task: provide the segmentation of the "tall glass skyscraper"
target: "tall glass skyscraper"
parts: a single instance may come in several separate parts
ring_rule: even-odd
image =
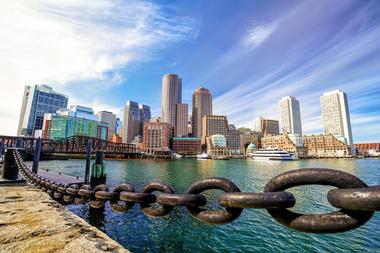
[[[349,110],[348,104],[347,97],[346,93],[340,90],[336,90],[324,93],[320,98],[322,115],[323,119],[324,126],[324,130],[325,134],[332,134],[338,137],[343,137],[347,145],[353,145],[353,140],[351,126]]]
[[[182,100],[182,79],[177,76],[179,75],[173,74],[165,74],[162,79],[162,91],[161,112],[162,122],[165,122],[175,126],[176,122],[176,104],[181,104]]]
[[[288,133],[289,134],[297,134],[302,135],[301,115],[299,101],[295,98],[291,96],[285,96],[287,97],[282,97],[279,103],[280,112],[281,124],[281,132],[284,134]]]
[[[198,87],[195,91],[192,98],[192,131],[193,137],[201,137],[202,133],[202,118],[207,115],[212,115],[212,96],[208,89],[202,87]]]
[[[54,113],[58,110],[63,108],[67,108],[68,100],[68,96],[55,92],[52,88],[46,85],[35,85],[33,86],[26,86],[24,92],[19,122],[17,135],[22,136],[33,136],[36,130],[41,130],[43,125],[43,118],[45,113]]]

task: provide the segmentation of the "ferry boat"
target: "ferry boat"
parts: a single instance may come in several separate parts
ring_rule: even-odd
[[[206,160],[210,159],[209,155],[206,153],[202,153],[204,154],[198,154],[197,156],[197,160]]]
[[[293,154],[291,154],[286,151],[273,147],[269,147],[265,149],[261,149],[251,154],[250,157],[255,160],[273,160],[288,161],[295,160],[297,159],[291,155]]]

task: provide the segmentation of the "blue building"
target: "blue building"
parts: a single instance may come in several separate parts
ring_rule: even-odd
[[[36,85],[32,86],[25,86],[19,122],[17,136],[34,136],[36,131],[37,130],[41,130],[43,125],[43,120],[44,114],[49,113],[54,113],[58,110],[63,108],[67,108],[68,100],[68,96],[55,92],[52,88],[46,85]]]

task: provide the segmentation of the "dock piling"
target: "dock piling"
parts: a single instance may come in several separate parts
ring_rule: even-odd
[[[3,171],[3,178],[9,180],[18,180],[18,176],[19,170],[15,160],[13,156],[13,151],[16,149],[12,148],[7,148],[9,149],[6,149],[4,154]]]
[[[36,141],[34,152],[33,161],[32,171],[37,174],[38,172],[39,162],[40,158],[41,146],[42,142],[40,136]]]
[[[91,176],[91,187],[94,188],[98,185],[107,183],[106,182],[106,172],[104,162],[103,164],[104,155],[103,151],[97,151],[96,154],[96,162],[92,165]]]
[[[86,155],[86,164],[85,175],[85,179],[84,177],[85,184],[89,184],[90,171],[91,163],[92,144],[92,139],[90,139],[87,144]]]

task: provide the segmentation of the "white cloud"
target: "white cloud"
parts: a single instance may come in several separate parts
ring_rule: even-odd
[[[1,71],[0,80],[0,118],[2,134],[16,134],[23,87],[28,84],[42,83],[53,84],[56,89],[64,91],[66,86],[73,82],[108,87],[120,84],[125,78],[117,70],[130,63],[150,59],[154,56],[153,48],[168,44],[162,42],[174,42],[193,38],[196,33],[194,21],[188,17],[169,16],[166,11],[152,3],[139,1],[120,1],[94,0],[90,1],[70,0],[60,1],[38,0],[14,0],[2,2],[0,10],[0,67]]]
[[[255,48],[261,44],[266,40],[267,40],[270,35],[276,30],[277,26],[276,24],[269,24],[271,25],[266,25],[256,26],[250,29],[245,35],[242,39],[243,44],[248,47],[253,48],[251,49]]]

